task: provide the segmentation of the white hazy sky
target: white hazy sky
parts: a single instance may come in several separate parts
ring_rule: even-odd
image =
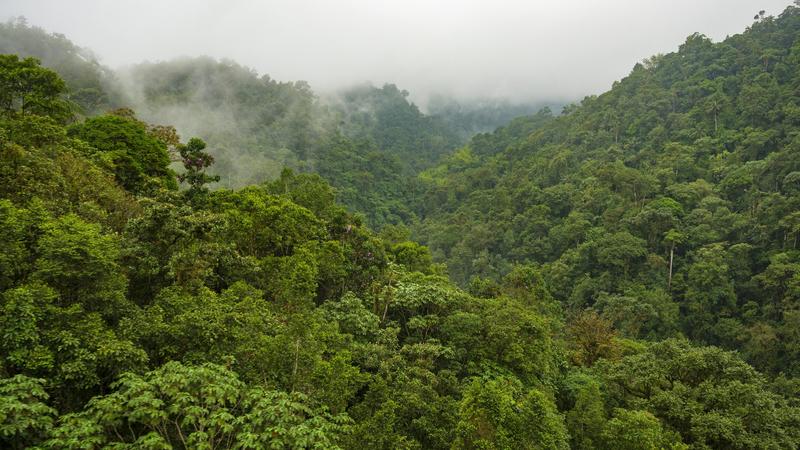
[[[145,60],[156,61],[173,57],[205,55],[233,60],[280,80],[307,80],[319,91],[363,81],[396,83],[419,99],[434,91],[465,98],[484,96],[528,100],[574,99],[608,90],[612,82],[626,75],[637,61],[655,54],[674,51],[693,32],[702,32],[716,41],[749,27],[758,9],[777,16],[791,2],[787,0],[518,0],[205,0],[0,0],[0,20],[23,15],[30,23],[63,34],[81,46],[91,48],[107,66],[116,67]]]

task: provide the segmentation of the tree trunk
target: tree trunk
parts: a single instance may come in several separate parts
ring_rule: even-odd
[[[716,135],[718,131],[718,125],[717,108],[715,104],[714,113],[714,121],[715,129],[714,127],[715,135]]]
[[[668,284],[668,290],[671,290],[671,284],[673,269],[673,265],[674,251],[675,245],[673,242],[670,249],[669,267]]]
[[[298,369],[299,355],[299,350],[301,341],[298,337],[295,344],[295,357],[293,366],[292,377],[291,388],[291,392],[294,392],[295,383]]]

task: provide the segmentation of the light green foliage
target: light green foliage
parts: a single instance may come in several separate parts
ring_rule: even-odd
[[[36,199],[38,205],[57,215],[71,212],[91,221],[97,221],[118,230],[124,227],[126,221],[137,213],[138,206],[130,195],[116,184],[112,175],[81,156],[84,145],[78,141],[67,141],[63,127],[54,126],[59,130],[55,137],[44,136],[38,127],[15,127],[19,123],[30,123],[29,119],[7,122],[12,133],[0,126],[0,194],[3,198],[24,205]],[[47,146],[58,144],[57,151],[37,146],[42,145]]]
[[[365,381],[365,377],[353,363],[354,356],[345,345],[345,337],[339,333],[334,324],[324,320],[323,315],[316,311],[308,315],[297,314],[290,317],[287,323],[277,328],[275,337],[264,350],[267,366],[271,369],[266,373],[276,385],[285,390],[302,392],[336,412],[344,411],[352,397]]]
[[[221,366],[209,364],[198,366],[186,366],[172,361],[159,369],[141,376],[130,374],[123,377],[114,385],[115,392],[94,399],[84,411],[63,416],[45,446],[49,448],[83,448],[87,445],[121,448],[322,448],[339,448],[336,443],[349,422],[346,415],[333,415],[311,408],[302,394],[250,389],[232,372]]]
[[[316,174],[296,174],[290,169],[284,169],[279,178],[270,183],[265,183],[266,190],[272,194],[285,196],[293,202],[308,209],[321,219],[330,221],[338,219],[344,214],[343,208],[335,203],[336,192],[326,181]]]
[[[683,444],[675,434],[665,432],[657,418],[645,411],[618,409],[615,413],[614,417],[608,421],[602,432],[602,438],[605,443],[604,448],[610,449],[629,450],[672,450],[689,449],[687,445]]]
[[[233,239],[243,254],[256,257],[263,257],[268,255],[289,256],[293,254],[295,248],[308,241],[323,236],[324,231],[319,220],[308,210],[284,198],[269,194],[262,188],[254,186],[235,192],[223,192],[218,195],[219,209],[226,213]]]
[[[88,312],[79,304],[60,306],[55,292],[46,286],[36,284],[20,286],[6,291],[1,296],[0,322],[4,329],[3,358],[3,370],[7,373],[20,373],[47,378],[50,388],[58,394],[56,398],[59,403],[68,408],[79,406],[87,399],[85,394],[90,393],[105,381],[127,371],[140,369],[147,360],[146,353],[131,342],[120,338],[99,314]]]
[[[547,383],[552,381],[557,371],[559,354],[555,344],[551,338],[552,329],[548,319],[526,307],[519,301],[505,297],[489,299],[471,299],[465,307],[448,317],[443,326],[445,335],[455,348],[458,360],[463,364],[467,373],[475,375],[486,369],[508,371],[526,383]]]
[[[21,59],[16,55],[0,55],[0,115],[3,119],[8,116],[13,117],[17,115],[30,115],[47,116],[61,123],[65,122],[71,115],[70,104],[61,97],[67,87],[56,72],[41,67],[39,61],[34,58]]]
[[[393,256],[396,263],[404,266],[410,271],[415,271],[424,272],[429,270],[431,265],[431,256],[428,248],[412,241],[407,241],[396,244],[391,247],[390,251]]]
[[[324,313],[327,318],[338,323],[339,329],[342,333],[347,333],[358,339],[368,339],[373,338],[378,331],[381,318],[366,308],[363,301],[357,297],[351,292],[347,292],[337,301],[332,301],[326,302],[323,306]]]
[[[442,322],[449,315],[461,307],[467,299],[465,295],[444,283],[436,283],[437,279],[426,279],[419,276],[413,275],[398,283],[392,302],[389,306],[390,316],[399,322],[403,331],[403,337],[415,342],[423,342],[431,338],[438,336]]]
[[[10,366],[29,370],[34,372],[51,369],[56,358],[51,349],[44,345],[39,327],[47,312],[47,308],[55,300],[56,296],[52,290],[44,286],[20,287],[3,292],[3,307],[0,316],[3,332],[3,342],[2,347],[6,362]]]
[[[291,255],[279,257],[268,257],[264,259],[263,268],[266,275],[270,280],[270,294],[279,303],[291,309],[309,307],[315,297],[319,275],[319,270],[315,258],[315,254],[309,246],[304,245],[294,249]]]
[[[466,389],[459,408],[459,420],[452,449],[505,449],[509,448],[530,449],[568,449],[566,428],[552,401],[541,391],[534,389],[525,392],[518,383],[511,379],[499,378],[497,379],[476,379]]]
[[[104,234],[98,225],[84,222],[75,215],[67,215],[42,225],[42,235],[36,244],[39,257],[36,262],[33,277],[46,283],[58,292],[62,303],[67,305],[79,303],[88,311],[98,312],[108,317],[118,317],[124,313],[128,303],[125,298],[126,280],[119,270],[117,259],[119,255],[119,241],[112,235]]]
[[[30,378],[22,375],[18,375],[11,378],[0,379],[0,442],[4,447],[9,449],[22,448],[37,442],[50,431],[53,425],[56,411],[47,405],[48,396],[43,386],[45,380]]]
[[[192,293],[178,287],[164,288],[148,307],[139,314],[125,319],[121,327],[130,338],[149,351],[151,360],[158,363],[174,360],[183,360],[189,362],[203,362],[208,361],[223,363],[228,355],[235,358],[237,371],[249,375],[263,372],[264,367],[259,367],[259,360],[264,358],[252,353],[262,351],[273,331],[275,320],[260,291],[254,289],[243,282],[239,282],[220,294],[204,288]]]

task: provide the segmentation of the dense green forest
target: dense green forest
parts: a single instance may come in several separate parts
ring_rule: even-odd
[[[113,73],[65,38],[14,20],[0,30],[0,141],[0,447],[66,449],[125,448],[568,449],[800,449],[800,132],[800,7],[789,7],[778,17],[761,16],[745,32],[715,44],[702,35],[691,35],[677,52],[647,59],[605,93],[565,107],[559,115],[546,108],[465,140],[517,107],[493,104],[477,111],[444,101],[424,114],[398,86],[357,86],[322,102],[304,82],[279,82],[234,63],[203,58],[141,64],[124,73]]]
[[[609,91],[564,109],[563,115],[539,122],[533,132],[514,123],[491,134],[481,134],[439,166],[423,174],[428,182],[417,236],[430,247],[436,260],[446,261],[453,280],[480,293],[519,263],[534,264],[542,273],[551,295],[569,311],[594,310],[626,337],[659,339],[683,334],[698,342],[739,350],[748,361],[767,374],[800,375],[799,303],[800,257],[797,244],[800,223],[800,17],[793,6],[777,18],[762,17],[746,32],[716,44],[701,35],[690,36],[677,52],[648,58]]]

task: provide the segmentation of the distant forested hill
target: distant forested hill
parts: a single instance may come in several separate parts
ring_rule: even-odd
[[[550,101],[534,103],[529,102],[517,103],[513,101],[487,98],[480,98],[469,101],[462,101],[442,95],[434,95],[428,101],[426,107],[428,114],[444,122],[448,128],[454,131],[462,138],[466,140],[477,134],[493,132],[496,128],[507,124],[516,118],[531,115],[544,108],[560,108],[560,104]]]
[[[57,71],[69,87],[69,96],[81,109],[84,114],[96,114],[117,106],[121,99],[119,90],[114,86],[115,82],[113,72],[100,64],[90,50],[78,47],[63,35],[55,33],[49,33],[41,28],[28,25],[24,17],[0,23],[0,54],[15,54],[25,57],[35,57],[42,61],[43,65]]]
[[[44,65],[62,74],[68,87],[69,97],[86,116],[122,107],[133,109],[139,117],[150,123],[173,125],[181,135],[201,136],[208,144],[208,150],[217,160],[211,171],[220,176],[219,186],[240,187],[277,178],[283,168],[322,174],[338,190],[339,199],[355,211],[362,212],[372,226],[415,222],[420,189],[415,176],[422,170],[436,164],[441,157],[464,144],[473,132],[495,127],[518,112],[526,111],[523,106],[500,103],[486,104],[459,104],[441,98],[432,104],[437,109],[433,115],[425,114],[407,98],[408,94],[393,85],[378,87],[363,84],[320,98],[306,82],[280,82],[231,61],[200,57],[137,64],[117,73],[101,65],[89,50],[77,47],[62,35],[48,33],[19,19],[0,24],[0,52],[38,57]]]
[[[682,332],[698,341],[740,350],[752,362],[767,372],[800,374],[800,341],[796,332],[800,317],[800,104],[800,13],[792,6],[777,18],[762,17],[743,33],[715,44],[700,34],[690,36],[677,52],[655,56],[635,66],[630,74],[602,95],[588,97],[539,127],[515,133],[519,123],[476,137],[439,167],[423,173],[427,188],[414,235],[430,246],[436,260],[446,262],[455,281],[478,288],[510,271],[515,263],[533,263],[541,268],[551,294],[571,310],[595,310],[628,336],[658,338]]]

